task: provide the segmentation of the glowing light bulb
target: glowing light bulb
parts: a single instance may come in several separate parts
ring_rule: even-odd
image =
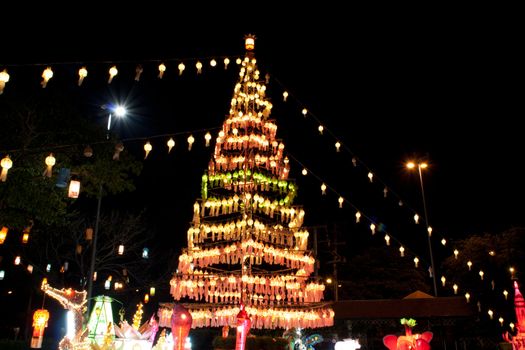
[[[205,146],[208,147],[209,147],[211,138],[212,138],[211,134],[208,132],[207,132],[204,137],[205,139]]]
[[[308,113],[308,110],[305,108],[303,108],[302,113],[304,117],[306,117]]]
[[[302,173],[303,176],[306,176],[308,173],[307,169],[305,168],[303,168]]]
[[[471,298],[470,293],[466,292],[468,293],[465,293],[465,296],[467,303],[470,302],[470,296]]]
[[[55,165],[56,161],[56,160],[52,153],[45,159],[46,169],[44,173],[44,176],[51,177],[52,173],[52,167]]]
[[[470,260],[467,262],[467,265],[470,272],[471,270],[471,268],[473,264]]]
[[[211,59],[210,64],[211,67],[216,67],[217,63],[218,62],[214,59]]]

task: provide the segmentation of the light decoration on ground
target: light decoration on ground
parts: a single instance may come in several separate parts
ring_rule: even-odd
[[[242,303],[251,320],[251,328],[258,329],[332,327],[334,314],[329,302],[323,302],[324,284],[311,278],[316,261],[308,247],[308,231],[302,228],[305,212],[301,207],[293,204],[297,191],[295,183],[288,179],[290,164],[284,152],[285,145],[276,136],[278,127],[270,117],[273,106],[266,96],[266,86],[257,67],[253,52],[248,50],[245,59],[239,59],[239,79],[234,89],[229,112],[216,138],[215,148],[206,173],[202,176],[201,195],[193,207],[193,218],[187,233],[188,245],[179,257],[178,269],[170,281],[170,291],[175,301],[191,299],[184,305],[193,318],[192,327],[221,327],[235,324]],[[160,327],[169,327],[174,305],[161,302],[158,314]]]
[[[44,309],[39,309],[34,312],[33,317],[33,331],[30,345],[32,349],[33,348],[41,348],[45,329],[47,327],[49,318],[49,314],[48,310]]]
[[[405,328],[405,335],[398,336],[394,335],[388,335],[383,338],[383,342],[386,347],[390,350],[403,350],[407,349],[422,350],[431,350],[430,342],[433,337],[433,333],[429,331],[424,332],[420,334],[412,334],[412,328],[418,323],[413,319],[406,319],[402,318],[400,322]]]
[[[525,301],[519,289],[517,281],[514,281],[514,303],[516,318],[516,334],[512,334],[507,331],[503,336],[505,341],[512,344],[512,350],[525,350]]]
[[[134,315],[133,320],[133,328],[137,330],[138,330],[140,326],[142,321],[143,311],[143,305],[144,304],[140,303],[137,305],[137,309]]]
[[[59,350],[68,349],[74,345],[80,348],[82,344],[88,346],[89,342],[86,338],[87,334],[82,328],[83,327],[85,307],[87,294],[87,291],[77,291],[70,288],[66,289],[57,289],[50,286],[46,281],[42,281],[41,289],[46,295],[59,302],[64,309],[68,310],[68,320],[66,334],[64,338],[59,343]],[[70,317],[73,320],[69,321]]]

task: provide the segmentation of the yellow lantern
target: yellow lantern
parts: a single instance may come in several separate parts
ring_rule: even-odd
[[[168,149],[168,153],[170,153],[172,149],[175,145],[175,140],[174,142],[173,138],[170,138],[167,143]]]
[[[0,177],[0,179],[3,183],[4,182],[6,181],[7,175],[9,169],[12,168],[12,161],[9,156],[8,154],[7,156],[3,158],[0,162],[2,169]]]
[[[164,63],[161,63],[158,67],[159,73],[158,78],[161,79],[162,79],[165,71],[166,71],[166,67]]]
[[[112,66],[109,70],[109,73],[108,84],[110,84],[115,76],[118,74],[118,68],[117,70],[116,66]]]
[[[144,159],[146,159],[147,158],[149,154],[152,149],[152,146],[150,142],[149,141],[144,145],[145,155]]]
[[[42,87],[42,88],[46,88],[48,82],[53,76],[53,72],[51,68],[49,67],[48,67],[43,71],[42,76],[43,79],[41,83]]]
[[[254,36],[250,34],[245,37],[245,48],[247,51],[251,51],[254,50],[255,44],[255,36]]]
[[[85,77],[87,77],[88,72],[86,68],[87,67],[83,67],[79,69],[78,74],[79,75],[78,86],[81,86]]]
[[[47,167],[45,172],[44,173],[45,176],[50,177],[51,177],[52,173],[52,167],[55,165],[56,161],[56,160],[52,153],[45,159],[45,163]]]
[[[49,312],[44,309],[37,309],[33,315],[33,332],[31,342],[31,348],[41,348],[45,327],[46,329],[49,318]]]
[[[0,73],[0,95],[2,94],[6,84],[9,80],[10,78],[9,74],[8,74],[6,69],[5,69],[1,72]]]
[[[7,236],[8,230],[8,228],[4,226],[0,231],[0,244],[3,244]]]

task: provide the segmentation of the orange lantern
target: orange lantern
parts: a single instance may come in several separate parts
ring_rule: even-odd
[[[4,226],[0,231],[0,244],[3,244],[7,236],[8,230],[8,228]]]
[[[243,304],[240,305],[240,311],[237,316],[237,330],[236,345],[235,350],[245,350],[246,344],[246,339],[249,332],[251,326],[251,322],[248,314],[244,308]]]
[[[33,332],[31,342],[31,348],[41,348],[45,328],[47,327],[47,322],[49,319],[49,312],[44,309],[39,309],[34,312],[33,318]]]
[[[7,156],[3,158],[0,162],[0,165],[2,168],[0,176],[0,180],[3,182],[5,182],[7,177],[8,170],[12,168],[13,163],[8,154]]]
[[[78,198],[80,189],[80,181],[76,180],[71,180],[70,183],[68,191],[68,197],[71,198]]]
[[[222,336],[223,338],[227,338],[229,333],[229,327],[228,325],[224,325],[222,329]]]
[[[188,310],[181,305],[175,303],[173,310],[171,320],[172,335],[174,344],[173,350],[183,350],[184,348],[185,342],[190,330],[192,323],[192,317]]]

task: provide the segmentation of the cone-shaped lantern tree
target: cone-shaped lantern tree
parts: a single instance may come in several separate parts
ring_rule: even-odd
[[[178,268],[170,282],[171,293],[176,302],[183,301],[193,318],[192,327],[216,327],[237,325],[237,317],[243,304],[253,329],[319,328],[333,325],[333,310],[323,299],[325,286],[309,277],[314,270],[315,259],[308,247],[308,231],[302,227],[305,213],[301,207],[293,204],[297,189],[295,183],[288,178],[290,166],[284,151],[284,144],[276,137],[277,127],[274,120],[270,119],[272,105],[266,96],[266,84],[254,58],[254,38],[247,35],[246,55],[240,65],[239,79],[234,88],[230,110],[216,138],[215,150],[202,181],[201,196],[194,205],[194,216],[187,234],[188,245],[180,256]],[[160,326],[169,326],[173,305],[164,303],[159,310]]]

